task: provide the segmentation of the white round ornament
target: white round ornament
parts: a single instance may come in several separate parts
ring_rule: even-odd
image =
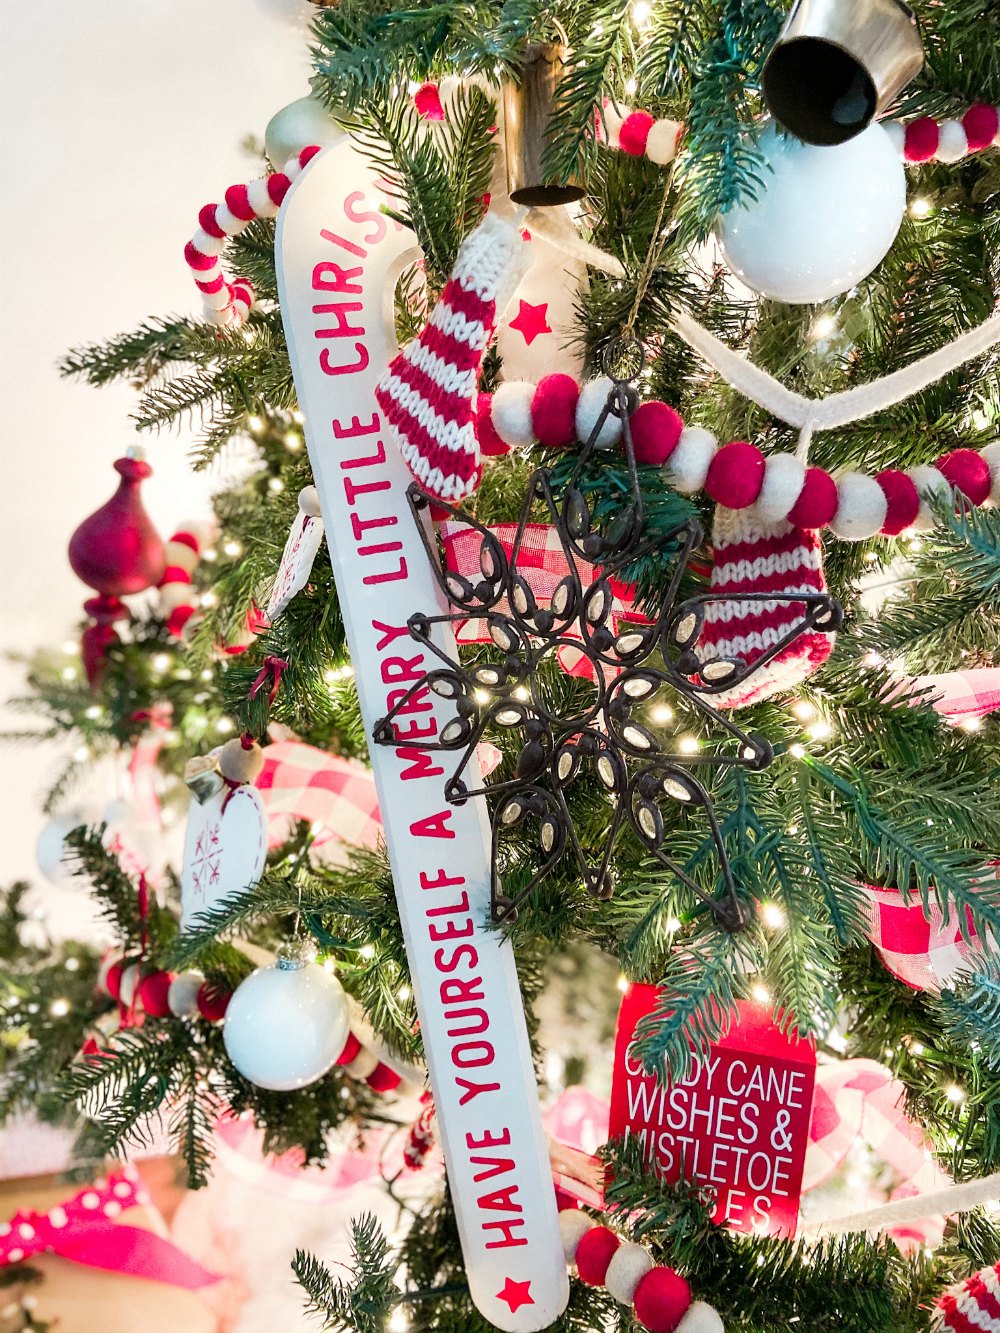
[[[78,810],[54,816],[42,829],[36,841],[36,860],[40,871],[52,884],[65,885],[72,877],[72,872],[63,859],[66,852],[65,838],[74,829],[87,822],[87,816]]]
[[[335,976],[298,951],[287,951],[273,963],[255,971],[239,985],[233,995],[226,1014],[223,1036],[229,1058],[243,1076],[259,1087],[277,1091],[290,1091],[306,1086],[323,1076],[334,1064],[344,1048],[350,1026],[347,997]]]
[[[277,112],[268,123],[265,130],[265,149],[268,159],[276,171],[281,171],[292,155],[311,145],[326,147],[344,137],[344,131],[333,119],[321,103],[310,95],[291,103]]]
[[[873,122],[860,134],[840,145],[825,147],[811,146],[780,132],[772,122],[762,131],[759,143],[765,163],[757,198],[722,215],[717,236],[729,266],[745,285],[765,296],[794,304],[818,302],[846,292],[879,265],[896,238],[906,205],[905,171],[891,139],[879,122]]]

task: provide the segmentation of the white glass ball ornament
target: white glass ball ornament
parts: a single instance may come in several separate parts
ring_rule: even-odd
[[[268,123],[265,130],[265,152],[275,171],[282,170],[292,155],[311,145],[326,147],[342,139],[345,132],[334,120],[320,102],[311,96],[306,96],[291,103],[277,112]]]
[[[331,1068],[344,1049],[349,1029],[348,998],[336,977],[312,960],[311,953],[294,946],[281,953],[275,962],[256,970],[236,988],[226,1012],[223,1035],[228,1056],[241,1074],[256,1086],[277,1091],[292,1091],[318,1080]]]
[[[87,815],[80,811],[72,811],[54,816],[42,829],[36,841],[36,861],[41,874],[53,884],[68,885],[73,878],[71,867],[63,860],[66,850],[65,838],[74,829],[87,822]]]
[[[728,265],[745,285],[764,296],[794,304],[820,302],[847,291],[876,268],[890,248],[899,230],[906,204],[905,170],[891,139],[881,124],[873,122],[860,134],[840,145],[825,147],[811,146],[780,132],[772,122],[762,132],[759,143],[764,162],[757,198],[723,215],[716,233]]]

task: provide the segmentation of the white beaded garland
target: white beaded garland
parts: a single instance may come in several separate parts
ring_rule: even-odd
[[[622,1305],[631,1306],[634,1300],[636,1290],[641,1280],[654,1266],[652,1257],[646,1249],[634,1243],[627,1242],[620,1245],[612,1257],[605,1276],[605,1286],[610,1295]]]
[[[929,465],[919,465],[907,469],[907,474],[915,485],[920,499],[918,515],[912,526],[917,531],[928,531],[935,527],[937,521],[933,510],[928,502],[929,497],[947,497],[951,491],[950,483],[936,467]]]
[[[888,505],[887,498],[881,487],[875,479],[859,472],[850,472],[838,479],[838,507],[829,527],[836,536],[849,541],[860,541],[877,534],[885,522]]]
[[[609,377],[599,377],[582,386],[577,403],[575,421],[578,438],[582,442],[588,441],[606,404],[613,385]],[[609,413],[596,440],[597,447],[608,447],[616,443],[620,439],[622,431],[621,420],[616,416]]]
[[[668,482],[682,494],[689,495],[701,490],[704,486],[708,471],[717,448],[717,437],[710,431],[700,426],[687,426],[682,431],[677,444],[664,467]]]
[[[558,1216],[560,1232],[562,1240],[566,1261],[569,1265],[574,1262],[578,1246],[584,1235],[595,1226],[592,1220],[584,1211],[577,1209],[565,1209],[560,1211]]]
[[[199,973],[192,971],[178,973],[170,983],[167,1000],[171,1014],[179,1018],[195,1018],[199,1016],[198,1003],[198,994],[205,978]]]
[[[1000,440],[986,446],[980,451],[982,456],[989,466],[991,481],[991,489],[990,498],[994,504],[1000,505]]]
[[[963,159],[968,153],[968,139],[964,127],[960,121],[949,119],[940,123],[938,131],[938,144],[935,156],[937,161],[950,164]]]
[[[805,465],[792,454],[778,453],[767,456],[763,485],[754,506],[754,514],[765,524],[785,519],[798,499],[803,487],[805,476]]]
[[[724,1333],[724,1324],[717,1311],[707,1303],[698,1301],[691,1304],[685,1313],[677,1327],[676,1333]]]
[[[493,396],[491,407],[491,416],[493,427],[502,440],[511,447],[524,447],[534,439],[531,409],[536,386],[526,381],[511,381],[500,385]]]

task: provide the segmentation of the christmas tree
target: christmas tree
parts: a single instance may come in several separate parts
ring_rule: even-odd
[[[1000,67],[990,4],[836,6],[826,16],[756,0],[412,6],[344,0],[315,12],[312,92],[270,120],[262,169],[202,209],[184,254],[205,307],[67,354],[67,375],[137,384],[140,433],[201,416],[199,468],[248,436],[255,466],[215,497],[215,533],[181,527],[163,544],[141,511],[142,451],[119,461],[120,492],[73,535],[72,566],[92,589],[80,663],[40,656],[22,703],[79,746],[49,797],[55,813],[94,756],[125,751],[136,795],[121,823],[51,831],[118,937],[111,953],[39,942],[15,885],[4,905],[4,1114],[29,1106],[79,1123],[81,1162],[118,1155],[165,1123],[193,1188],[207,1181],[219,1116],[251,1116],[269,1148],[323,1163],[332,1129],[403,1123],[410,1172],[442,1146],[447,1179],[408,1204],[398,1244],[366,1216],[353,1223],[354,1272],[343,1277],[306,1253],[292,1261],[310,1307],[330,1329],[614,1328],[687,1333],[997,1327],[1000,1170],[1000,890],[1000,727],[1000,323]],[[544,1138],[538,1107],[568,1085],[613,1083],[609,1140],[596,1159]],[[183,862],[169,867],[137,825],[143,795],[145,830],[187,817]],[[861,1184],[846,1171],[864,1142],[870,1147]]]

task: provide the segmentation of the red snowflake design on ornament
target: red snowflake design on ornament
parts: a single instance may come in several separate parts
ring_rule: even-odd
[[[219,883],[222,851],[221,836],[221,824],[218,822],[209,826],[200,833],[197,840],[192,865],[193,886],[196,892],[203,895]]]

